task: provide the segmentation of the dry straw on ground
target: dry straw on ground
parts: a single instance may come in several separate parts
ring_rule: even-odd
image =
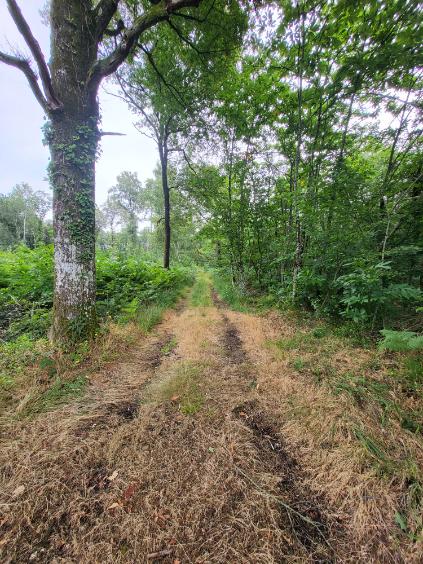
[[[378,477],[357,446],[357,438],[352,434],[351,421],[372,423],[343,396],[334,397],[327,388],[311,383],[291,369],[288,358],[280,358],[267,343],[285,331],[295,333],[292,324],[281,325],[279,317],[266,318],[230,312],[221,307],[190,307],[169,314],[153,336],[138,340],[125,354],[125,358],[103,368],[93,376],[85,398],[30,420],[5,423],[1,451],[2,475],[1,505],[2,557],[4,562],[241,562],[262,563],[291,562],[419,562],[419,544],[400,536],[391,518],[397,508],[403,485],[400,480]],[[401,448],[416,449],[412,441],[401,436]]]

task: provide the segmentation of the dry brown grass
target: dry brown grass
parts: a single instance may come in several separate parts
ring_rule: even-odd
[[[180,316],[173,314],[161,325],[159,336],[134,351],[130,362],[117,363],[93,379],[90,391],[84,401],[41,416],[31,423],[19,422],[9,428],[9,439],[3,443],[2,544],[5,560],[18,561],[138,562],[147,561],[248,562],[307,561],[312,553],[293,532],[290,522],[292,517],[278,501],[280,477],[252,441],[251,432],[232,414],[233,410],[249,393],[249,367],[228,363],[224,342],[225,328],[223,319],[214,308],[185,310]],[[184,415],[180,408],[185,389],[187,367],[195,368],[196,384],[204,400],[194,415]],[[151,348],[157,350],[163,335],[168,335],[171,328],[178,345],[175,351],[152,369],[145,361]],[[141,403],[137,409],[130,411],[127,404],[137,396]]]
[[[16,376],[13,387],[7,394],[7,401],[3,402],[1,406],[0,425],[8,425],[10,418],[23,417],[45,410],[44,406],[39,403],[48,391],[59,381],[65,384],[81,378],[92,380],[107,372],[109,366],[117,359],[133,351],[135,342],[145,335],[137,324],[132,322],[125,325],[111,323],[103,328],[104,332],[88,348],[81,348],[64,354],[59,351],[55,351],[45,343],[38,342],[34,345],[39,349],[37,361],[28,365]],[[53,401],[52,407],[58,407]]]
[[[119,350],[120,360],[105,365],[91,377],[86,397],[29,420],[9,422],[4,428],[0,456],[2,466],[0,502],[1,549],[4,562],[72,562],[261,563],[334,561],[347,562],[418,562],[418,545],[400,539],[389,517],[397,507],[402,485],[399,480],[378,477],[352,431],[352,425],[368,420],[344,395],[337,397],[292,369],[289,357],[280,358],[266,342],[294,333],[291,323],[219,310],[209,306],[169,313],[155,334]],[[398,449],[416,447],[402,437]],[[116,350],[116,341],[110,336],[110,351]],[[244,347],[241,355],[234,349]]]
[[[274,315],[264,319],[232,312],[229,317],[236,324],[244,338],[245,347],[258,368],[257,388],[261,403],[277,419],[279,432],[288,441],[306,471],[308,485],[327,499],[348,532],[351,544],[350,561],[371,562],[420,562],[423,558],[422,539],[401,532],[395,520],[396,513],[407,514],[409,528],[418,533],[422,517],[417,498],[410,505],[410,486],[422,484],[423,450],[419,437],[403,429],[394,415],[384,425],[381,421],[382,410],[371,401],[359,406],[349,395],[333,393],[333,388],[323,379],[318,385],[310,370],[294,370],[293,362],[301,352],[301,359],[315,370],[323,360],[335,378],[352,369],[363,371],[375,355],[370,351],[350,348],[339,339],[328,343],[318,342],[311,351],[307,344],[304,349],[280,350],[268,343],[280,339],[289,339],[296,335],[292,325]],[[376,382],[386,378],[391,359],[380,359],[379,369],[371,373]],[[406,408],[411,399],[405,396],[393,398]],[[381,447],[382,457],[374,454],[371,449],[374,444]]]

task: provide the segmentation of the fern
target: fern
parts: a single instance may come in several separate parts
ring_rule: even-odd
[[[405,331],[383,330],[380,333],[385,337],[379,344],[379,349],[397,352],[403,352],[419,350],[423,350],[423,335],[420,335],[412,331]]]

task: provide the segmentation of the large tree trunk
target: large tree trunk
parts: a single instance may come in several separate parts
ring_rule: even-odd
[[[93,334],[95,327],[95,188],[95,165],[96,143],[95,123],[80,116],[68,115],[63,115],[53,119],[50,146],[52,159],[51,164],[53,195],[55,278],[53,329],[54,340],[58,342],[89,337]],[[74,144],[68,142],[74,139]]]
[[[52,80],[54,89],[63,105],[62,110],[52,113],[48,138],[51,155],[50,176],[53,189],[53,212],[55,259],[55,281],[53,327],[53,339],[60,343],[92,336],[95,330],[95,162],[98,140],[98,121],[99,117],[96,88],[90,91],[87,88],[89,70],[96,60],[97,48],[92,32],[91,2],[87,0],[73,0],[66,2],[53,0],[51,10],[52,40]]]
[[[170,212],[170,194],[168,182],[168,156],[167,139],[165,135],[164,141],[159,140],[159,148],[161,167],[162,186],[164,202],[164,217],[165,233],[164,250],[163,265],[167,270],[170,266],[170,251],[171,235]]]

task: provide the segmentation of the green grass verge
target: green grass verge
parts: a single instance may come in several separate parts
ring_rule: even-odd
[[[212,305],[211,292],[211,280],[210,275],[203,271],[199,271],[196,278],[191,294],[190,299],[190,303],[192,307],[209,307]]]
[[[50,411],[66,403],[75,398],[81,397],[85,392],[88,382],[86,376],[80,375],[73,379],[67,380],[62,380],[61,378],[57,378],[51,387],[35,398],[26,406],[21,415],[28,416],[35,415],[44,412]]]
[[[212,276],[213,285],[222,300],[226,303],[235,311],[257,314],[263,313],[277,306],[277,300],[273,295],[269,294],[255,295],[243,291],[232,283],[230,276],[220,271],[214,270],[211,272]]]
[[[248,312],[254,309],[252,300],[245,295],[236,287],[231,283],[230,277],[218,271],[212,271],[212,277],[213,285],[222,300],[230,306],[232,310],[243,312]]]

